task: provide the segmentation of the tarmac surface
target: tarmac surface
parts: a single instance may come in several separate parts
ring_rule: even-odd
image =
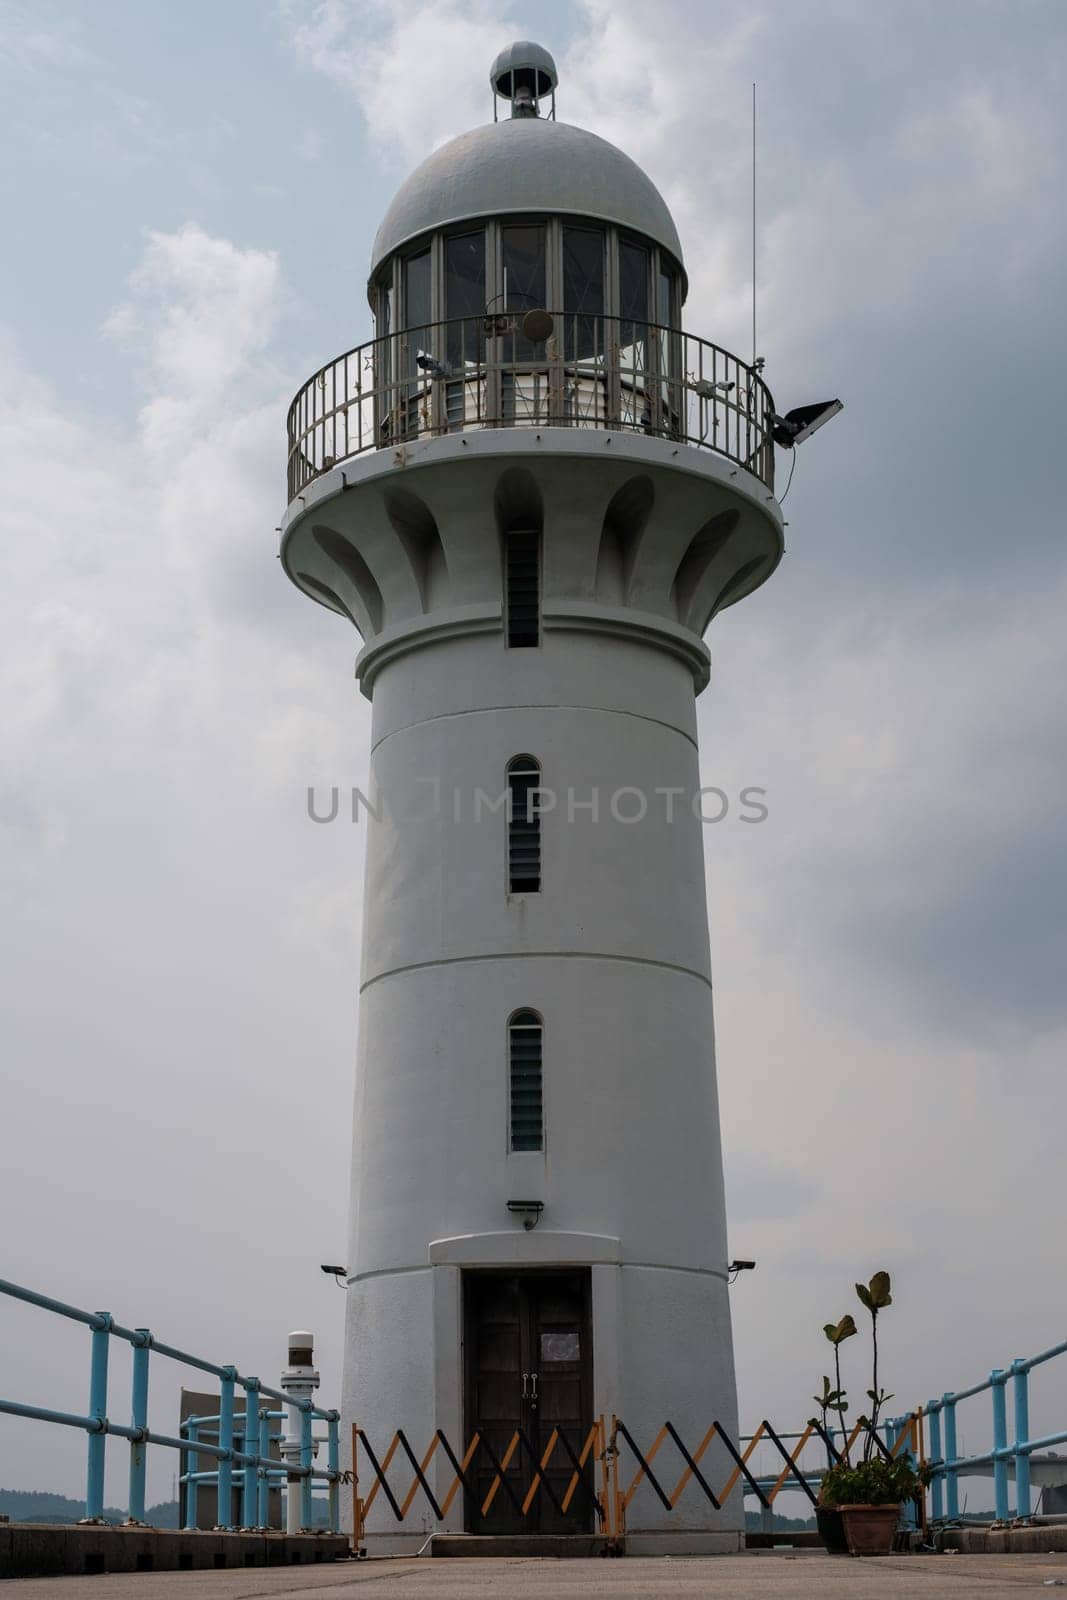
[[[381,1559],[294,1570],[267,1569],[15,1579],[0,1586],[0,1596],[18,1600],[181,1600],[282,1600],[315,1594],[329,1600],[583,1600],[698,1600],[720,1596],[725,1600],[895,1600],[1019,1600],[1023,1592],[1055,1594],[1061,1586],[1067,1592],[1067,1555],[920,1555],[856,1560],[813,1552],[766,1551],[735,1556],[566,1560],[542,1558],[484,1559]]]

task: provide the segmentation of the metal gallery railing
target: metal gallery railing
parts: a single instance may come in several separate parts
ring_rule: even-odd
[[[1015,1472],[1015,1518],[1026,1522],[1032,1515],[1031,1463],[1036,1454],[1067,1442],[1067,1427],[1032,1436],[1030,1418],[1030,1374],[1067,1353],[1067,1339],[1034,1356],[1013,1360],[1007,1368],[993,1370],[987,1378],[961,1391],[950,1391],[927,1403],[931,1481],[931,1512],[934,1522],[960,1520],[959,1478],[993,1473],[996,1521],[1008,1522],[1012,1514],[1009,1490],[1009,1474]],[[980,1453],[960,1455],[958,1448],[958,1405],[985,1392],[990,1397],[991,1449]],[[1007,1392],[1010,1383],[1012,1398],[1012,1426],[1009,1434]],[[1062,1474],[1067,1482],[1067,1460]]]
[[[317,371],[296,394],[288,414],[288,491],[290,501],[325,470],[364,452],[473,429],[554,426],[638,432],[713,451],[743,467],[774,489],[773,398],[759,373],[726,350],[679,329],[599,315],[537,313],[553,331],[544,338],[529,337],[530,319],[497,314],[463,318],[395,332],[352,349]]]
[[[128,1522],[144,1523],[148,1445],[178,1451],[187,1469],[181,1476],[187,1487],[187,1507],[196,1505],[196,1484],[209,1482],[217,1489],[218,1527],[228,1529],[265,1527],[269,1488],[287,1482],[300,1493],[300,1528],[312,1529],[312,1484],[317,1479],[328,1485],[330,1529],[339,1529],[339,1413],[264,1384],[258,1377],[242,1375],[233,1365],[218,1364],[164,1343],[148,1329],[123,1327],[106,1311],[87,1311],[2,1279],[0,1294],[90,1328],[90,1375],[87,1411],[81,1415],[0,1397],[0,1413],[82,1430],[87,1434],[86,1521],[103,1520],[107,1437],[116,1436],[129,1442]],[[187,1419],[180,1438],[148,1428],[150,1356],[161,1356],[214,1377],[219,1381],[219,1410],[214,1416]],[[129,1425],[109,1417],[109,1354],[113,1338],[132,1346],[132,1387]],[[288,1414],[299,1413],[299,1461],[271,1457],[271,1421],[283,1413],[261,1406],[264,1398],[282,1403]],[[327,1468],[314,1468],[313,1420],[319,1418],[327,1424]],[[256,1418],[255,1434],[235,1410],[235,1389],[244,1389],[245,1418]],[[212,1472],[197,1472],[197,1456],[212,1457],[217,1464]],[[200,1437],[200,1427],[210,1423],[217,1443]],[[234,1499],[239,1497],[239,1518],[235,1520]]]

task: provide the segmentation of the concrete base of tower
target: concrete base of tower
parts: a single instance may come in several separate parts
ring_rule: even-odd
[[[612,1553],[609,1541],[600,1535],[558,1536],[501,1535],[493,1538],[443,1531],[406,1534],[368,1534],[363,1541],[368,1557],[413,1557],[420,1554],[437,1557],[523,1557],[540,1556],[558,1559],[586,1559]],[[623,1553],[628,1556],[701,1556],[738,1554],[746,1548],[744,1534],[739,1531],[707,1532],[643,1532],[639,1530],[625,1535]]]
[[[350,1284],[343,1411],[346,1444],[356,1423],[378,1462],[383,1462],[398,1428],[421,1462],[439,1429],[460,1460],[477,1432],[521,1426],[539,1454],[541,1420],[516,1403],[514,1420],[476,1416],[480,1378],[474,1363],[479,1331],[472,1324],[471,1281],[496,1280],[508,1293],[545,1283],[577,1284],[587,1310],[576,1341],[592,1346],[585,1414],[573,1428],[575,1449],[603,1417],[605,1446],[616,1416],[645,1455],[667,1420],[694,1454],[714,1421],[737,1438],[736,1401],[726,1282],[722,1272],[620,1261],[620,1240],[608,1235],[521,1230],[437,1240],[430,1246],[427,1266],[369,1275]],[[693,1479],[669,1512],[646,1482],[627,1509],[627,1549],[638,1553],[720,1553],[743,1548],[743,1503],[737,1488],[717,1512]],[[367,1519],[365,1544],[372,1552],[413,1554],[431,1534],[494,1533],[473,1503],[488,1486],[490,1473],[475,1496],[453,1491],[445,1518],[438,1520],[422,1490],[417,1490],[401,1525],[379,1489]],[[655,1457],[655,1472],[668,1496],[685,1472],[685,1460],[668,1439]],[[707,1482],[718,1491],[733,1469],[728,1453],[712,1438],[700,1460]],[[440,1505],[448,1499],[456,1476],[444,1450],[437,1447],[426,1475]],[[506,1373],[500,1324],[494,1326],[488,1388],[499,1412]],[[403,1446],[393,1449],[388,1479],[399,1504],[414,1480]],[[525,1361],[538,1360],[542,1395],[551,1381],[537,1348],[545,1349],[537,1326],[522,1334]],[[624,1491],[640,1465],[620,1429],[619,1482]],[[369,1497],[376,1472],[363,1442],[357,1459],[360,1497]],[[538,1531],[536,1516],[499,1530],[512,1536]],[[550,1531],[596,1534],[591,1504],[584,1524]],[[527,1388],[524,1371],[515,1372],[516,1395]],[[508,1441],[492,1436],[499,1456]]]
[[[666,1556],[727,1555],[740,1553],[745,1547],[744,1533],[739,1530],[721,1531],[686,1531],[677,1533],[658,1531],[642,1532],[639,1530],[625,1534],[625,1553],[630,1556]]]

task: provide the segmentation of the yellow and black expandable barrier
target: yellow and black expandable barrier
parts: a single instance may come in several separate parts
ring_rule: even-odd
[[[565,1516],[578,1494],[591,1501],[599,1532],[607,1533],[608,1476],[604,1443],[604,1418],[597,1417],[578,1450],[561,1429],[554,1427],[540,1455],[522,1429],[516,1429],[499,1459],[486,1438],[476,1431],[459,1458],[442,1431],[437,1430],[421,1459],[416,1456],[402,1428],[395,1432],[380,1462],[366,1433],[355,1424],[352,1428],[352,1471],[348,1475],[353,1491],[353,1542],[358,1549],[364,1538],[367,1517],[380,1490],[398,1522],[404,1522],[420,1490],[437,1521],[444,1521],[461,1487],[473,1503],[479,1504],[472,1471],[479,1454],[487,1460],[493,1476],[480,1500],[480,1515],[486,1516],[500,1491],[506,1495],[518,1515],[526,1518],[542,1493],[561,1516]],[[454,1475],[446,1492],[439,1501],[426,1476],[439,1449],[447,1459]],[[402,1499],[398,1500],[387,1476],[399,1450],[405,1456],[414,1476]],[[556,1492],[546,1473],[554,1458],[569,1461],[572,1473],[561,1495]],[[532,1468],[532,1478],[520,1499],[507,1474],[525,1456]],[[373,1481],[365,1498],[361,1495],[359,1456],[362,1448]],[[595,1463],[601,1463],[601,1488],[595,1489]]]
[[[692,1452],[670,1420],[664,1422],[646,1452],[641,1449],[623,1420],[613,1414],[609,1427],[604,1416],[597,1417],[579,1449],[556,1427],[539,1455],[524,1431],[516,1428],[499,1459],[486,1438],[476,1431],[459,1457],[442,1431],[438,1429],[420,1459],[401,1428],[396,1431],[380,1461],[364,1430],[352,1426],[352,1470],[344,1475],[353,1488],[353,1546],[362,1549],[368,1515],[380,1492],[398,1522],[404,1523],[420,1491],[438,1523],[446,1519],[460,1489],[485,1517],[502,1491],[518,1516],[527,1517],[543,1493],[557,1513],[564,1517],[578,1495],[585,1498],[608,1549],[622,1551],[628,1510],[642,1484],[646,1484],[667,1511],[675,1510],[687,1491],[701,1493],[715,1511],[722,1508],[741,1480],[763,1510],[770,1511],[783,1488],[799,1488],[815,1506],[822,1472],[802,1468],[801,1457],[807,1445],[820,1440],[830,1465],[844,1459],[827,1431],[814,1419],[797,1437],[791,1451],[766,1418],[740,1449],[719,1421],[712,1422]],[[908,1453],[921,1463],[925,1457],[922,1412],[907,1417],[891,1445],[875,1435],[876,1449],[889,1460]],[[756,1475],[751,1464],[755,1450],[764,1443],[774,1446],[783,1464],[776,1476]],[[705,1456],[716,1439],[733,1465],[718,1488],[713,1488]],[[435,1495],[427,1476],[438,1450],[447,1458],[453,1477],[443,1497]],[[388,1478],[398,1454],[412,1472],[411,1482],[399,1500]],[[672,1447],[683,1470],[671,1487],[662,1479],[666,1447]],[[526,1490],[518,1493],[507,1474],[525,1458],[533,1472]],[[572,1472],[561,1495],[546,1475],[553,1463],[569,1462]],[[487,1490],[479,1495],[472,1470],[481,1455],[493,1474]],[[867,1430],[857,1421],[847,1441],[848,1454]],[[360,1491],[368,1476],[372,1482],[365,1498]],[[368,1465],[361,1482],[360,1452]],[[623,1451],[631,1458],[623,1469]],[[919,1512],[925,1526],[925,1508]]]

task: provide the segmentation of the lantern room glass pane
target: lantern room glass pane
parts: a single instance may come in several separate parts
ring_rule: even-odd
[[[503,262],[503,288],[502,301],[504,310],[521,314],[529,309],[546,306],[546,230],[543,224],[506,225],[502,230]]]
[[[653,419],[657,429],[666,431],[672,436],[677,436],[681,417],[682,394],[677,383],[681,358],[681,342],[677,328],[677,276],[662,264],[657,277],[657,297],[656,320],[659,326],[656,336],[658,369],[661,379],[659,386],[659,408]]]
[[[429,327],[431,320],[431,257],[428,249],[418,255],[408,258],[404,264],[404,326],[406,333],[406,370],[410,376],[419,372],[416,359],[420,352],[428,353]]]
[[[620,398],[622,423],[641,426],[648,421],[648,403],[646,387],[650,284],[650,252],[646,248],[623,238],[619,245],[620,318]]]
[[[447,237],[444,242],[445,295],[445,318],[448,323],[445,354],[448,366],[453,369],[467,364],[481,361],[486,294],[485,238],[482,231]]]
[[[375,361],[377,381],[385,394],[385,386],[391,382],[394,370],[392,348],[389,336],[395,330],[393,268],[389,267],[387,277],[378,285],[376,332],[378,342],[375,348]],[[393,402],[390,396],[383,401],[386,411]]]
[[[673,309],[674,301],[673,291],[674,275],[662,267],[658,274],[657,291],[657,313],[656,320],[663,327],[674,327]]]
[[[514,224],[501,228],[503,277],[500,303],[516,325],[528,310],[546,307],[546,227],[542,224]],[[505,364],[544,362],[545,345],[532,343],[516,328],[505,336],[502,357]],[[538,395],[523,393],[521,400],[515,395],[516,415],[523,414],[524,420],[536,420],[539,415]],[[512,404],[505,395],[505,415],[511,412]]]
[[[563,305],[565,325],[563,332],[563,353],[566,360],[590,359],[600,353],[603,347],[602,320],[604,309],[605,283],[604,235],[601,230],[564,226],[562,230]]]

